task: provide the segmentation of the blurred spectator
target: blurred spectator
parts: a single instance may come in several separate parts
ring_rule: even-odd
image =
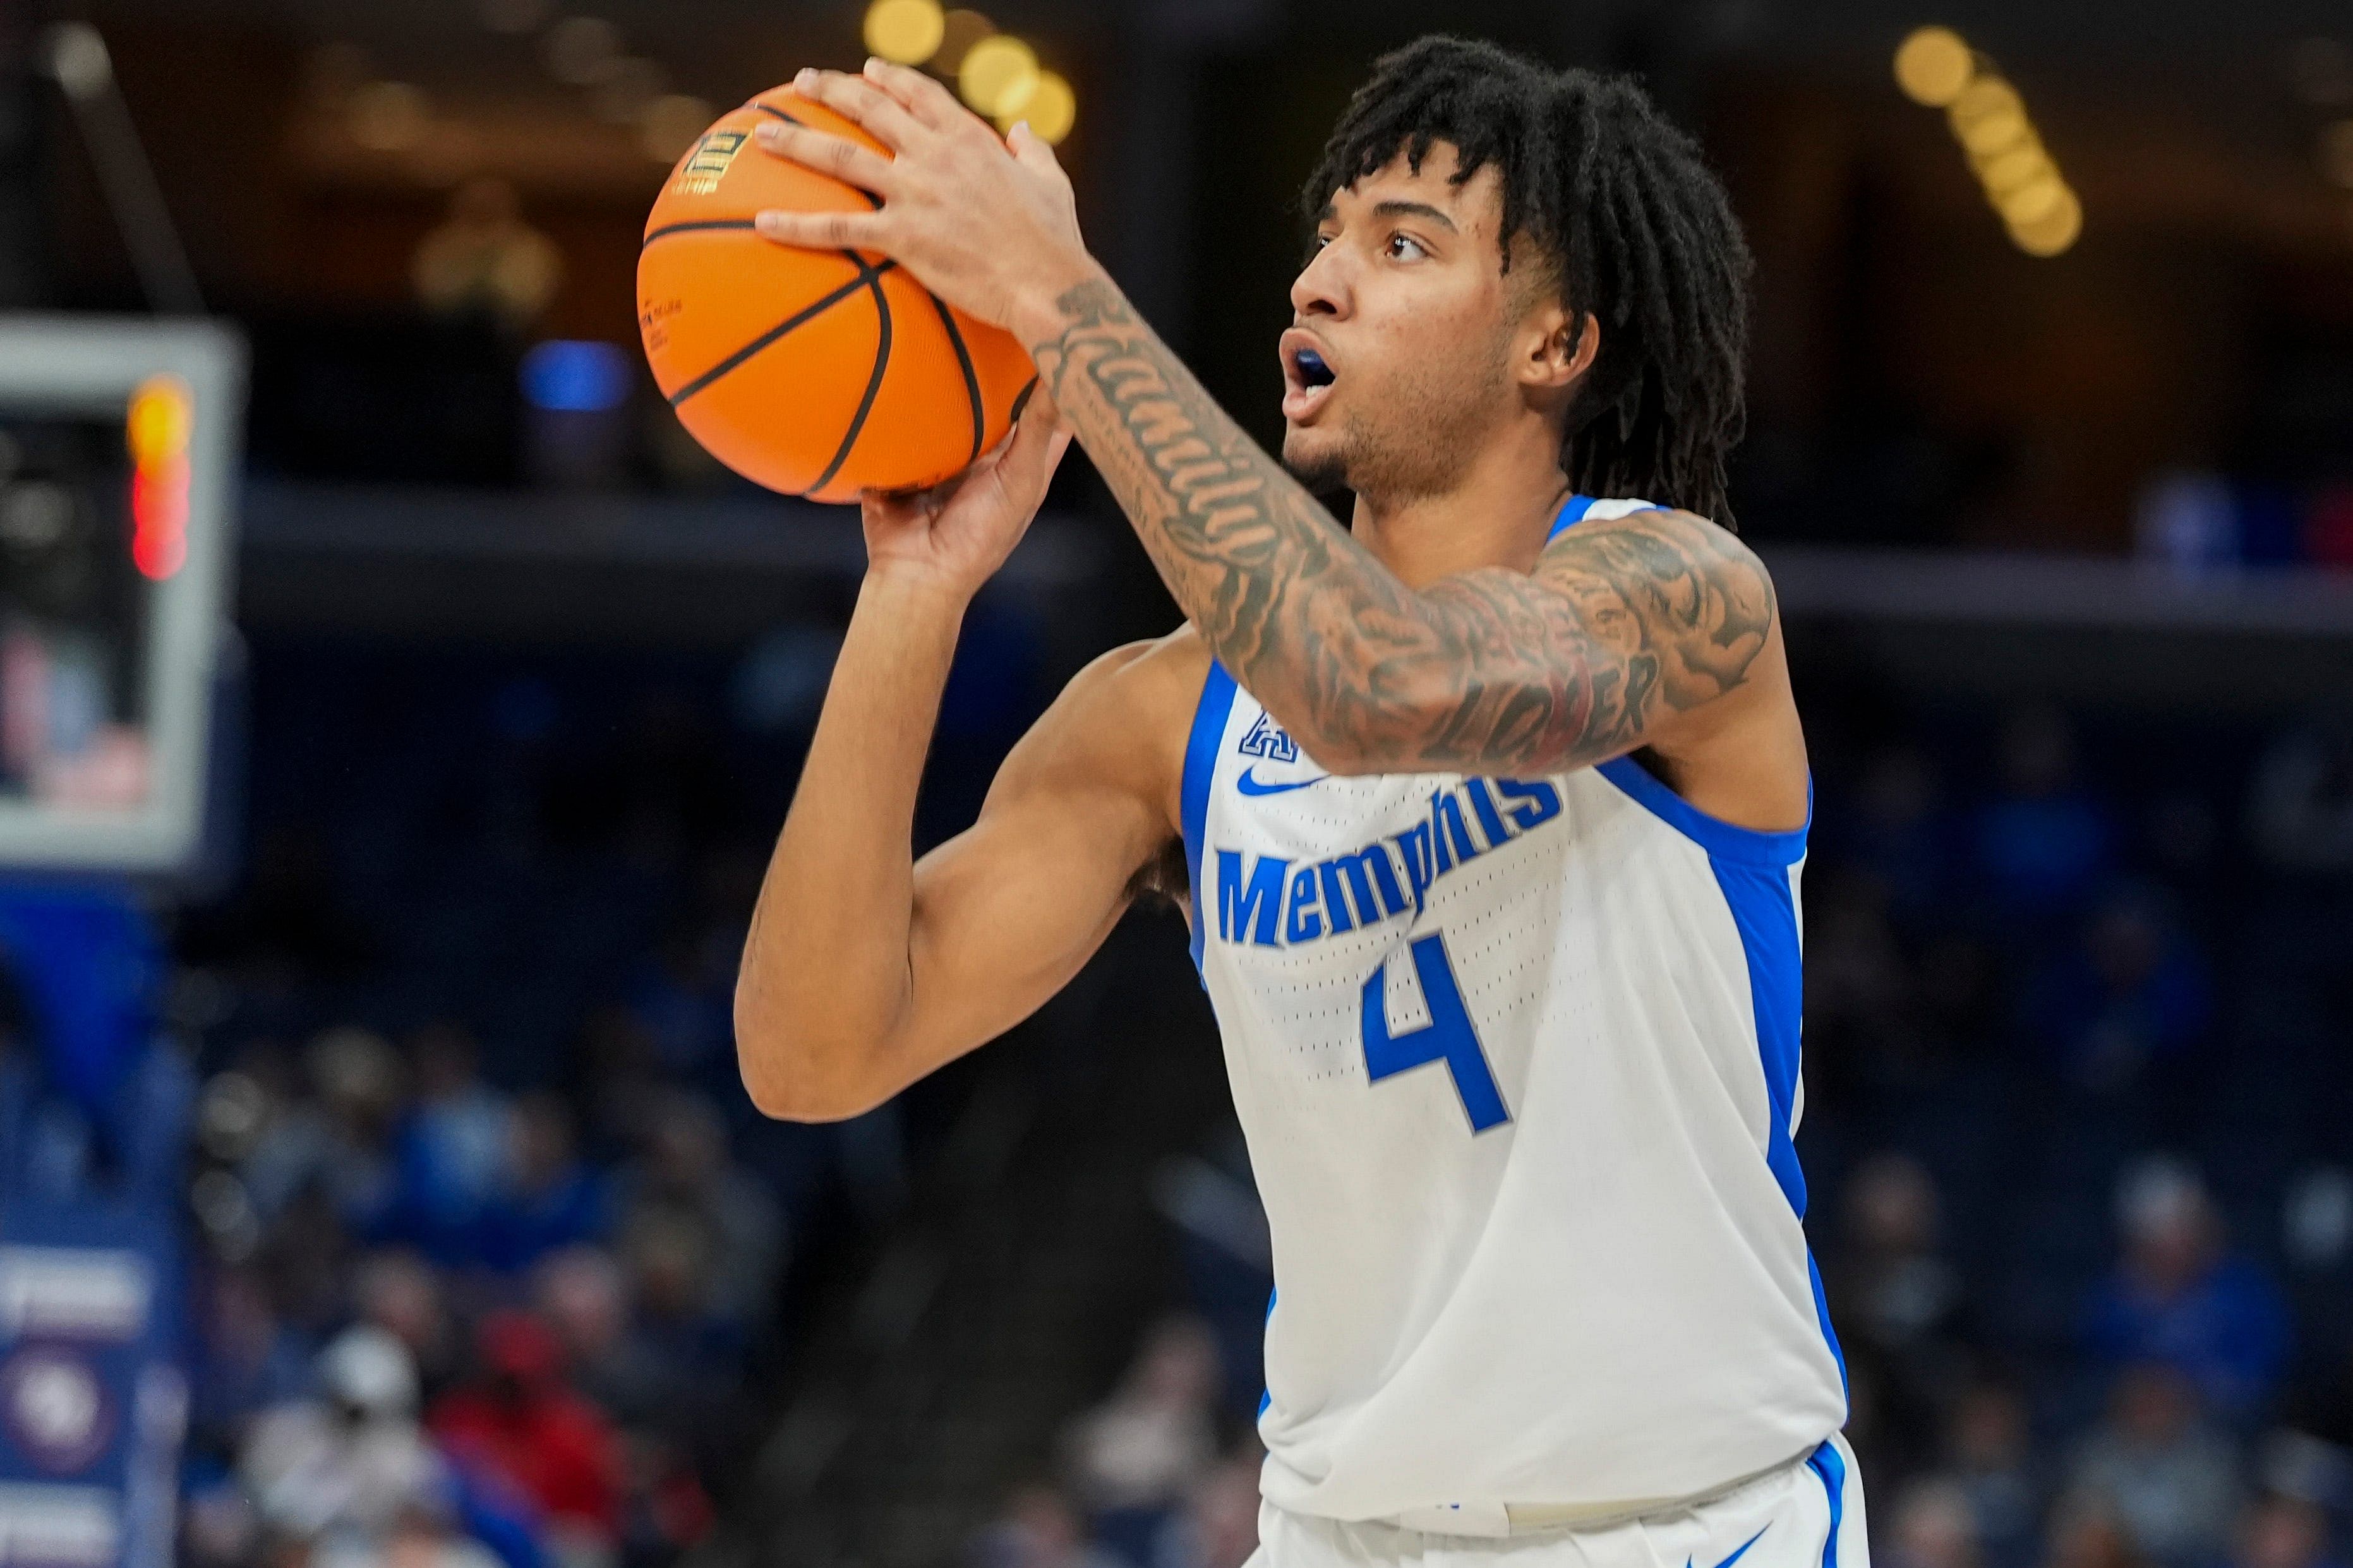
[[[1887,749],[1873,758],[1859,779],[1852,816],[1844,830],[1851,834],[1853,858],[1882,887],[1890,909],[1907,923],[1936,910],[1949,896],[1954,849],[1952,824],[1944,801],[1943,783],[1934,762],[1923,749],[1908,744]]]
[[[704,1237],[704,1298],[712,1311],[739,1325],[755,1321],[780,1262],[785,1240],[781,1215],[772,1197],[730,1156],[722,1121],[705,1098],[675,1091],[663,1098],[648,1133],[644,1153],[622,1174],[620,1207],[632,1232],[664,1222],[698,1232]]]
[[[2116,1510],[2104,1496],[2070,1493],[2052,1512],[2042,1568],[2145,1568],[2149,1559],[2137,1546]]]
[[[479,1379],[444,1396],[430,1412],[430,1428],[452,1455],[506,1479],[541,1509],[548,1521],[550,1545],[567,1568],[596,1568],[613,1560],[621,1524],[622,1458],[617,1435],[605,1416],[563,1384],[556,1340],[543,1322],[528,1312],[508,1310],[486,1315],[475,1333]]]
[[[2224,1552],[2239,1499],[2238,1457],[2227,1436],[2202,1420],[2197,1386],[2179,1371],[2161,1363],[2145,1362],[2127,1367],[2116,1381],[2106,1418],[2080,1446],[2070,1472],[2073,1495],[2099,1501],[2120,1522],[2137,1552],[2163,1568],[2202,1568]]]
[[[1075,1420],[1065,1438],[1075,1494],[1092,1515],[1097,1534],[1131,1561],[1144,1561],[1165,1519],[1213,1462],[1216,1451],[1213,1413],[1220,1379],[1215,1339],[1199,1320],[1186,1316],[1164,1321],[1153,1331],[1113,1397]]]
[[[249,1268],[225,1267],[214,1271],[203,1290],[196,1322],[196,1352],[192,1369],[191,1431],[198,1445],[218,1444],[224,1453],[232,1451],[249,1417],[265,1409],[294,1403],[310,1392],[312,1355],[300,1334],[280,1321],[262,1280]]]
[[[2249,787],[2246,815],[2248,837],[2265,860],[2283,871],[2335,878],[2353,872],[2353,723],[2341,719],[2332,723],[2287,731],[2272,742],[2258,763]]]
[[[2330,1551],[2329,1520],[2325,1510],[2310,1500],[2270,1492],[2252,1501],[2241,1516],[2228,1568],[2341,1568],[2342,1559]]]
[[[420,242],[410,268],[419,300],[438,314],[486,314],[517,333],[526,331],[544,310],[562,279],[562,258],[553,243],[522,218],[515,189],[504,180],[480,176],[463,183],[452,196],[447,218]]]
[[[1064,1495],[1049,1485],[1034,1484],[1017,1489],[997,1519],[984,1526],[975,1537],[969,1554],[970,1568],[1131,1568],[1121,1558],[1088,1539],[1078,1512]]]
[[[1935,1183],[1923,1165],[1907,1155],[1889,1152],[1867,1161],[1850,1179],[1847,1319],[1865,1337],[1899,1353],[1920,1350],[1951,1329],[1962,1305],[1960,1275],[1939,1251],[1940,1205]]]
[[[576,1157],[571,1113],[559,1097],[541,1092],[519,1100],[509,1121],[509,1152],[503,1182],[486,1205],[480,1255],[485,1264],[501,1272],[522,1271],[554,1250],[603,1238],[610,1226],[606,1181]]]
[[[1947,1427],[1946,1475],[1968,1503],[1982,1558],[1989,1568],[2028,1568],[2035,1549],[2042,1500],[2024,1403],[2014,1390],[1995,1383],[1980,1383],[1968,1389],[1956,1403]]]
[[[400,1141],[397,1210],[393,1225],[436,1262],[457,1266],[476,1260],[485,1215],[506,1172],[510,1154],[510,1111],[505,1099],[480,1081],[475,1042],[460,1026],[443,1022],[419,1031],[410,1045],[417,1096]]]
[[[396,1517],[380,1554],[355,1555],[347,1562],[324,1554],[313,1559],[313,1568],[499,1568],[499,1559],[479,1542],[456,1531],[447,1510],[420,1499],[412,1502]]]
[[[374,1234],[392,1212],[396,1190],[391,1140],[406,1102],[406,1074],[397,1056],[380,1035],[348,1026],[330,1030],[318,1037],[307,1053],[306,1065],[316,1105],[279,1099],[241,1173],[262,1223],[273,1224],[306,1187],[317,1186],[343,1222],[361,1234]]]
[[[1219,1463],[1192,1485],[1182,1509],[1166,1523],[1155,1541],[1148,1568],[1244,1568],[1259,1544],[1260,1472],[1264,1456],[1252,1443],[1248,1449]]]
[[[533,1303],[556,1338],[572,1386],[627,1424],[649,1421],[657,1415],[667,1388],[662,1367],[649,1352],[647,1345],[634,1338],[622,1270],[606,1252],[593,1247],[577,1247],[543,1258],[536,1273]]]
[[[2233,1420],[2256,1414],[2272,1392],[2289,1349],[2289,1324],[2279,1288],[2253,1261],[2225,1253],[2220,1219],[2199,1177],[2177,1162],[2151,1161],[2127,1173],[2118,1194],[2124,1251],[2116,1270],[2094,1291],[2088,1319],[2090,1346],[2112,1364],[2161,1360],[2187,1373],[2211,1407]]]
[[[712,1291],[713,1234],[674,1209],[652,1206],[636,1216],[622,1239],[629,1295],[635,1309],[624,1366],[633,1370],[655,1394],[656,1405],[645,1415],[669,1436],[688,1443],[711,1436],[706,1419],[732,1398],[746,1343],[744,1325],[717,1307]]]
[[[445,1485],[444,1468],[417,1425],[417,1386],[405,1347],[384,1330],[363,1325],[343,1331],[320,1354],[315,1371],[320,1397],[280,1405],[259,1417],[239,1456],[238,1468],[263,1526],[311,1547],[313,1561],[373,1559],[382,1554],[404,1512]]]
[[[1896,1496],[1888,1533],[1890,1568],[1981,1568],[1982,1562],[1974,1510],[1962,1489],[1951,1481],[1939,1479],[1915,1483]]]
[[[2052,1043],[2061,1073],[2075,1086],[2094,1093],[2114,1093],[2140,1082],[2153,1068],[2186,1057],[2203,1037],[2212,1016],[2212,983],[2206,960],[2156,889],[2135,885],[2106,897],[2093,914],[2076,948],[2060,959],[2029,997],[2032,1026]]]
[[[1977,863],[1993,898],[1997,916],[2034,922],[2081,903],[2107,865],[2116,834],[2113,811],[2080,780],[2074,729],[2065,714],[2052,707],[2029,707],[2011,713],[2001,726],[1996,747],[1997,789],[1978,815],[1976,836]],[[2010,934],[2023,937],[2030,931],[2017,928]]]
[[[1957,1334],[1962,1302],[1959,1275],[1939,1248],[1939,1202],[1935,1184],[1923,1165],[1907,1155],[1887,1152],[1865,1161],[1851,1177],[1846,1196],[1845,1246],[1827,1279],[1836,1287],[1841,1312],[1838,1326],[1852,1368],[1862,1365],[1875,1395],[1878,1419],[1893,1429],[1882,1460],[1904,1469],[1929,1456],[1898,1451],[1904,1435],[1927,1439],[1936,1431],[1936,1415],[1959,1374]]]
[[[720,1073],[733,1073],[733,995],[736,963],[742,950],[740,931],[686,928],[672,932],[655,952],[635,967],[623,992],[628,1007],[648,1034],[663,1066],[681,1079],[717,1085]]]
[[[385,1330],[402,1342],[417,1372],[424,1396],[428,1401],[443,1391],[455,1373],[456,1348],[441,1280],[426,1260],[406,1250],[385,1250],[363,1258],[354,1278],[353,1303],[361,1321]]]

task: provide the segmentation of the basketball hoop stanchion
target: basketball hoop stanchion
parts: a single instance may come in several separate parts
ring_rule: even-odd
[[[231,572],[231,511],[243,406],[244,346],[233,331],[204,321],[0,314],[0,959],[7,1032],[37,1135],[0,1142],[0,1537],[4,1556],[100,1568],[167,1568],[174,1547],[178,1455],[186,1411],[179,1235],[190,1091],[189,1064],[158,1032],[158,1004],[169,970],[154,912],[203,862],[207,822],[224,818],[210,778]]]

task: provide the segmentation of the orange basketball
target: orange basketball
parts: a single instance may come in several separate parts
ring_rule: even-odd
[[[893,489],[934,484],[960,471],[1005,436],[1035,380],[1030,361],[1010,334],[962,315],[881,255],[785,247],[754,233],[754,215],[765,208],[818,211],[868,208],[876,197],[758,148],[752,132],[765,118],[784,119],[882,149],[866,132],[782,87],[721,118],[680,161],[655,203],[646,226],[637,278],[642,341],[657,384],[690,432],[726,466],[770,489],[825,501],[850,501],[861,488]]]

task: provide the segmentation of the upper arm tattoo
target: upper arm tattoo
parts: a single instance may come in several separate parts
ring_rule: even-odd
[[[1642,744],[1660,723],[1738,687],[1765,645],[1774,610],[1770,584],[1751,553],[1720,528],[1681,513],[1656,512],[1582,526],[1551,547],[1533,575],[1496,568],[1414,590],[1402,584],[1221,410],[1107,280],[1095,279],[1061,295],[1062,330],[1030,348],[1040,374],[1130,518],[1169,589],[1216,657],[1324,765],[1362,771],[1556,772],[1604,760]]]

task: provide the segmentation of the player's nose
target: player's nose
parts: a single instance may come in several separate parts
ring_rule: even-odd
[[[1314,252],[1293,283],[1290,293],[1295,319],[1322,318],[1345,318],[1350,310],[1350,286],[1346,266],[1338,245],[1327,245]]]

